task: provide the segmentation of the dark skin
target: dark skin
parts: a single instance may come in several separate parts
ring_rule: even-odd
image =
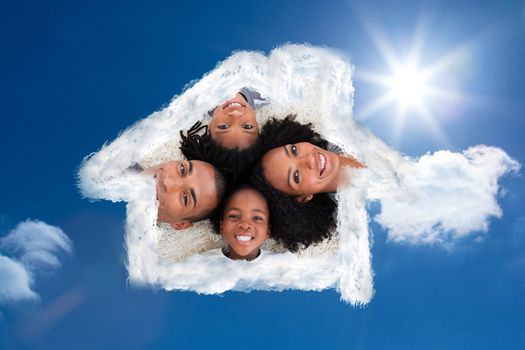
[[[251,106],[246,100],[242,94],[237,93],[234,98],[227,100],[214,109],[212,120],[208,125],[210,134],[214,141],[223,147],[230,149],[237,149],[241,150],[246,149],[254,144],[259,134],[259,128],[255,116],[255,112]]]
[[[156,178],[156,183],[158,207],[158,222],[168,222],[174,229],[179,230],[185,229],[192,226],[192,221],[188,218],[198,217],[204,213],[213,210],[218,204],[215,182],[214,167],[210,164],[200,161],[171,161],[152,167],[145,169],[143,173],[152,175]]]
[[[336,192],[339,187],[344,185],[348,182],[347,173],[343,170],[347,167],[362,168],[366,166],[351,157],[331,152],[307,142],[294,143],[273,149],[265,154],[262,160],[263,167],[266,180],[275,188],[285,193],[296,197],[297,201],[302,202],[310,201],[315,193],[325,193]]]
[[[237,191],[229,198],[225,207],[223,217],[220,223],[220,230],[229,247],[228,258],[235,260],[254,260],[260,253],[260,247],[269,236],[270,232],[269,223],[269,209],[265,198],[258,192],[249,188]]]

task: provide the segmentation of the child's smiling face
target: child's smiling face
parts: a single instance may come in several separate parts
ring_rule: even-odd
[[[270,232],[269,223],[269,211],[266,199],[258,192],[252,189],[241,189],[233,194],[228,200],[224,209],[223,218],[220,225],[221,233],[229,246],[229,257],[232,259],[238,259],[251,260],[255,258],[259,255],[261,245],[268,237]]]
[[[248,148],[254,144],[259,134],[259,130],[254,110],[241,93],[237,93],[234,98],[229,99],[214,109],[212,121],[209,124],[209,131],[213,140],[223,147],[230,149],[238,149],[242,150]]]

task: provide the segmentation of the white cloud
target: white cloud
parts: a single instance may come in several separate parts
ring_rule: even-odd
[[[166,107],[132,126],[111,143],[86,158],[79,172],[79,187],[86,197],[128,202],[126,238],[129,277],[132,283],[159,286],[168,290],[192,290],[202,293],[221,293],[228,290],[283,290],[287,289],[318,290],[336,288],[344,300],[354,304],[367,304],[373,296],[373,286],[367,206],[367,201],[380,201],[382,210],[375,219],[387,230],[391,240],[419,243],[440,242],[464,236],[474,231],[487,230],[489,217],[499,217],[502,213],[497,203],[498,179],[507,172],[516,171],[520,166],[501,149],[477,145],[461,153],[444,151],[414,159],[404,156],[384,143],[352,118],[353,97],[352,74],[353,68],[347,60],[332,50],[301,45],[285,45],[274,50],[267,56],[253,52],[239,52],[231,56],[177,97]],[[263,269],[245,263],[228,261],[218,262],[200,253],[217,247],[220,243],[207,224],[200,223],[182,232],[172,232],[156,225],[156,204],[153,184],[127,170],[136,161],[147,167],[171,159],[181,159],[179,131],[188,129],[212,107],[230,96],[242,86],[252,86],[272,103],[257,110],[257,119],[261,124],[271,116],[282,117],[295,113],[300,122],[311,122],[322,135],[367,165],[366,169],[352,172],[352,186],[338,193],[338,222],[336,239],[301,254],[276,254]]]
[[[461,153],[446,151],[440,151],[430,155],[426,155],[415,161],[408,161],[396,170],[400,179],[400,188],[405,198],[386,198],[381,201],[381,213],[374,219],[388,230],[388,238],[397,242],[424,243],[448,242],[474,233],[487,232],[491,217],[501,217],[502,213],[497,201],[499,188],[498,183],[499,178],[508,172],[518,172],[520,165],[499,148],[483,146],[472,147]]]
[[[32,289],[35,274],[45,269],[46,272],[60,267],[58,254],[64,252],[70,254],[72,250],[72,243],[68,236],[59,228],[37,220],[27,220],[20,223],[4,237],[0,238],[0,251],[10,256],[0,255],[0,295],[0,302],[10,302],[22,300],[29,300],[38,298],[37,293]]]
[[[32,289],[33,279],[31,275],[24,265],[12,259],[2,255],[0,255],[0,277],[2,282],[0,285],[0,303],[7,302],[11,302],[23,300],[29,300],[38,298],[38,296]]]

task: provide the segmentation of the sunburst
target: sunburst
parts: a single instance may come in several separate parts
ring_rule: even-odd
[[[395,54],[387,40],[376,30],[368,30],[376,48],[387,66],[388,73],[380,73],[369,70],[356,69],[356,80],[375,85],[381,87],[382,93],[361,108],[356,114],[359,119],[364,120],[388,108],[393,109],[389,116],[394,115],[393,135],[396,142],[401,139],[407,118],[415,116],[423,120],[430,130],[434,137],[444,144],[449,144],[448,140],[439,123],[440,111],[450,103],[456,103],[466,97],[459,91],[457,86],[448,86],[443,83],[442,75],[451,75],[455,65],[462,63],[469,52],[469,44],[459,46],[439,57],[432,63],[422,67],[420,63],[421,57],[422,36],[418,31],[407,56],[401,57]]]

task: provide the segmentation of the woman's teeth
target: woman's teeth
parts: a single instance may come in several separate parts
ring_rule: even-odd
[[[326,161],[325,156],[319,153],[320,167],[320,175],[322,175],[324,173]]]

